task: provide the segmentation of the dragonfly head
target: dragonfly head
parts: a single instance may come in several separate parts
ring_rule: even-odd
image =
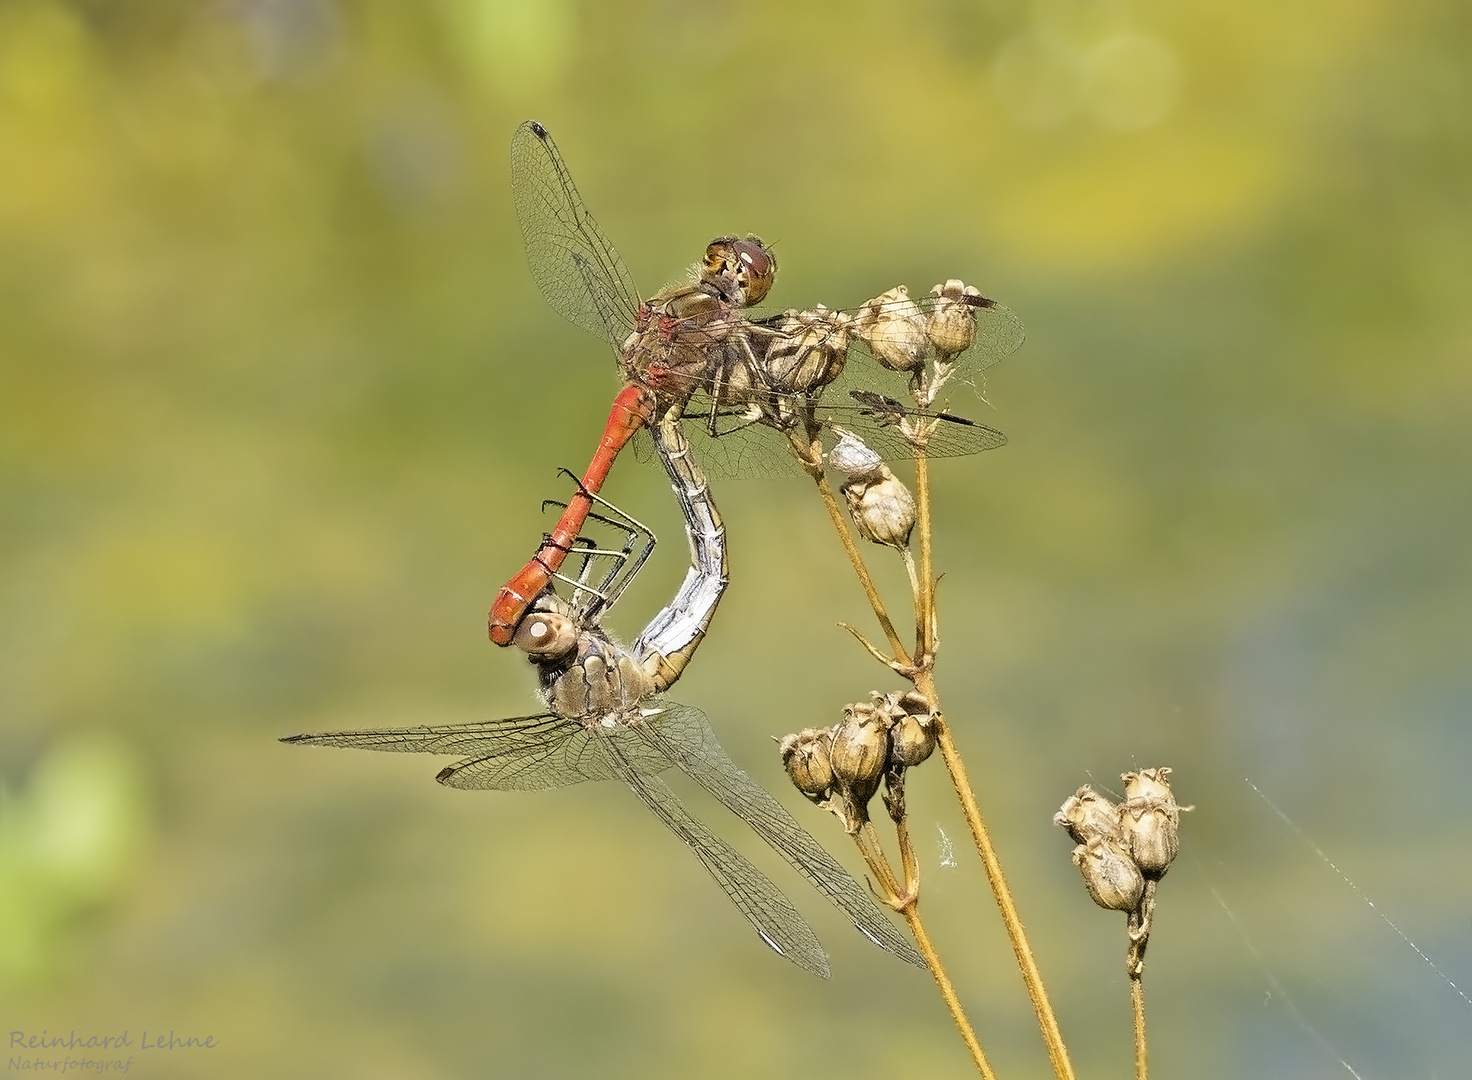
[[[760,303],[770,290],[777,268],[776,256],[756,235],[743,238],[729,236],[716,239],[709,244],[700,273],[701,283],[714,288],[722,297],[736,307],[746,307]]]
[[[560,657],[572,651],[578,643],[578,629],[574,620],[561,613],[534,610],[528,614],[517,628],[511,642],[526,653],[533,661],[543,662]]]

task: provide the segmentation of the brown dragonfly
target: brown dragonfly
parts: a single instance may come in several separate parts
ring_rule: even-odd
[[[776,274],[776,255],[757,237],[722,236],[711,242],[689,283],[673,285],[642,301],[623,261],[588,211],[554,142],[543,125],[531,120],[519,126],[512,143],[512,190],[533,276],[551,308],[614,345],[625,386],[616,398],[597,450],[566,510],[531,561],[498,592],[488,616],[491,640],[508,645],[521,618],[560,567],[617,455],[637,431],[668,415],[685,419],[711,443],[703,458],[722,474],[743,475],[790,471],[782,463],[819,454],[838,427],[854,433],[885,459],[972,454],[1004,444],[1003,433],[932,406],[942,386],[967,383],[1022,344],[1023,327],[1012,311],[954,280],[937,287],[930,297],[912,299],[901,286],[853,310],[812,309],[751,318],[746,310],[765,298]],[[755,431],[768,434],[766,446],[750,437]]]
[[[924,966],[918,954],[862,886],[769,794],[730,760],[701,711],[657,697],[677,680],[704,636],[728,580],[723,524],[678,423],[668,418],[653,429],[654,441],[681,502],[691,547],[691,568],[676,595],[627,650],[611,640],[598,625],[598,615],[612,606],[652,550],[653,533],[593,495],[629,528],[622,548],[602,548],[585,540],[569,545],[584,569],[576,577],[553,575],[571,587],[569,599],[544,589],[513,638],[537,668],[546,711],[528,716],[468,724],[305,734],[284,742],[387,751],[457,755],[462,759],[438,772],[439,782],[456,788],[515,790],[556,788],[591,780],[620,779],[698,858],[766,944],[798,966],[826,978],[828,962],[817,937],[788,898],[766,876],[692,814],[658,775],[672,768],[680,770],[740,818],[849,917],[867,938],[913,965]],[[604,558],[611,569],[600,577],[588,570]]]

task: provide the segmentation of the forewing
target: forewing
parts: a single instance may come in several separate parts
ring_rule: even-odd
[[[977,296],[970,305],[975,321],[975,334],[971,345],[951,359],[958,382],[970,384],[972,379],[1019,349],[1025,339],[1025,328],[1020,318],[1008,307],[994,300]],[[886,312],[900,309],[917,312],[923,324],[939,301],[933,295],[910,299],[897,300],[886,304],[871,303],[863,308],[846,309],[843,313],[857,320],[865,317],[882,317]],[[876,368],[884,366],[874,359]]]
[[[1019,349],[1025,339],[1025,331],[1022,321],[1010,308],[994,301],[987,301],[986,306],[976,308],[976,338],[972,346],[958,357],[956,364],[963,380],[980,373]]]
[[[443,769],[436,778],[449,786],[468,789],[535,790],[568,786],[587,780],[607,780],[616,775],[609,766],[604,746],[578,722],[547,714],[468,724],[333,732],[292,736],[282,742],[393,752],[459,755],[463,759]],[[644,748],[641,754],[631,757],[637,767],[656,772],[671,766],[654,748]]]
[[[711,410],[708,396],[697,392],[685,410],[685,430],[693,452],[708,474],[717,479],[791,477],[805,474],[784,432],[748,418],[730,407]],[[831,449],[836,440],[835,426],[853,433],[887,462],[915,459],[920,450],[888,416],[860,405],[843,387],[865,384],[846,383],[826,390],[816,411],[824,451]],[[909,416],[923,422],[936,421],[926,444],[926,456],[934,458],[966,456],[1005,445],[1007,438],[1001,431],[960,417],[923,412],[910,408]],[[642,460],[652,460],[655,453],[642,433],[635,439],[636,455]]]
[[[903,933],[874,901],[869,891],[849,874],[822,845],[797,823],[785,807],[733,762],[718,741],[703,712],[687,706],[666,706],[662,714],[645,721],[644,732],[670,760],[737,816],[748,823],[760,837],[812,883],[828,900],[847,914],[865,937],[911,964],[923,968],[926,964]]]
[[[529,120],[516,129],[511,148],[512,193],[532,275],[548,304],[566,319],[618,346],[632,329],[640,298],[622,259],[587,210],[550,135],[540,124]]]
[[[751,423],[729,410],[719,410],[712,419],[708,398],[698,393],[688,404],[685,415],[685,433],[694,455],[708,475],[716,480],[737,479],[778,479],[804,475],[796,457],[789,448],[783,433],[764,425]],[[641,432],[634,441],[636,455],[642,460],[654,460],[656,453],[650,440]]]
[[[625,760],[621,750],[628,742],[609,742],[608,760],[616,772],[660,820],[688,846],[767,945],[798,966],[826,979],[831,974],[827,958],[815,933],[781,891],[751,863],[690,814],[665,783]]]

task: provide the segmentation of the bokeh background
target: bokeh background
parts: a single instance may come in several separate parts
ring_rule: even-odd
[[[647,291],[678,277],[713,234],[754,231],[779,245],[778,305],[855,304],[889,286],[963,277],[1022,314],[1029,341],[965,408],[1011,436],[1001,451],[935,466],[943,612],[940,681],[1082,1076],[1127,1075],[1130,1057],[1122,920],[1088,903],[1050,814],[1079,783],[1169,763],[1188,814],[1183,859],[1165,882],[1147,980],[1156,1072],[1201,1077],[1465,1076],[1472,1005],[1444,980],[1472,986],[1472,818],[1463,792],[1472,757],[1472,258],[1472,10],[1451,0],[1191,4],[1086,0],[750,3],[392,0],[0,0],[0,1019],[8,1032],[214,1036],[215,1050],[138,1051],[132,1072],[148,1077],[962,1076],[971,1068],[928,981],[874,951],[732,821],[721,828],[789,888],[831,949],[835,977],[823,985],[764,951],[691,858],[624,790],[605,784],[538,794],[460,794],[431,782],[441,760],[283,747],[277,736],[334,727],[466,721],[532,711],[532,673],[484,640],[484,604],[547,527],[538,501],[567,493],[554,467],[585,462],[617,382],[608,350],[545,308],[526,270],[508,190],[507,142],[531,115],[554,131],[591,207]],[[745,480],[716,491],[730,528],[734,586],[677,698],[707,710],[730,751],[852,865],[836,826],[787,790],[769,740],[890,684],[833,624],[866,612],[805,483]],[[940,768],[915,775],[910,802],[925,857],[925,912],[984,1041],[1005,1076],[1044,1076],[1047,1062]],[[612,624],[631,637],[680,579],[685,545],[660,469],[621,463],[607,492],[666,539]]]

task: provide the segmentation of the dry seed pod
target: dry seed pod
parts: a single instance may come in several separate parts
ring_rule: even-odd
[[[948,359],[968,349],[974,341],[976,332],[976,320],[974,298],[980,300],[980,292],[957,279],[949,279],[942,285],[935,286],[930,294],[937,299],[926,325],[926,334],[943,358]]]
[[[1093,839],[1104,838],[1117,840],[1121,838],[1119,806],[1098,793],[1088,785],[1084,785],[1066,800],[1054,817],[1054,823],[1066,829],[1075,843],[1086,844]]]
[[[1138,907],[1144,894],[1145,882],[1140,870],[1120,841],[1105,837],[1097,837],[1075,848],[1071,858],[1081,871],[1086,889],[1096,904],[1110,910],[1133,911]]]
[[[916,504],[910,490],[882,463],[871,477],[852,479],[841,486],[860,536],[874,543],[890,546],[898,550],[906,547],[917,518]]]
[[[771,382],[793,393],[808,393],[825,387],[840,375],[845,365],[853,317],[843,311],[831,311],[821,304],[810,311],[787,310],[772,326],[781,333],[767,345],[763,357],[763,365]]]
[[[907,714],[918,716],[933,716],[933,709],[928,699],[918,691],[911,690],[900,693],[892,693],[885,696],[886,701],[893,707]]]
[[[907,715],[897,721],[891,732],[891,760],[894,765],[909,768],[923,763],[935,750],[937,739],[929,716],[922,717]]]
[[[845,707],[843,720],[834,732],[830,756],[836,782],[859,792],[869,787],[869,796],[879,782],[888,756],[888,717],[869,703],[855,703]]]
[[[830,759],[834,775],[834,785],[840,805],[832,808],[842,819],[848,832],[855,833],[869,819],[867,805],[877,791],[886,769],[889,756],[888,715],[868,703],[855,703],[845,707],[843,720],[835,729],[830,750]]]
[[[1123,774],[1127,798],[1120,808],[1120,821],[1124,839],[1135,861],[1146,876],[1158,879],[1164,875],[1179,851],[1179,810],[1167,780],[1170,768],[1163,767]]]
[[[822,806],[831,795],[834,782],[834,776],[829,751],[835,728],[818,729],[809,728],[782,738],[778,747],[783,763],[794,786],[808,798]]]
[[[929,702],[918,692],[911,691],[903,694],[876,695],[876,703],[883,701],[884,707],[891,715],[890,737],[891,741],[890,760],[891,767],[907,768],[919,765],[932,754],[936,746],[937,738],[932,721],[933,715]]]
[[[828,452],[827,457],[830,466],[854,479],[875,475],[883,465],[881,457],[853,433],[835,425],[833,430],[840,437],[832,450]]]
[[[901,285],[867,302],[856,315],[856,327],[876,358],[888,369],[901,372],[915,372],[924,366],[927,338],[921,310],[908,295],[907,288]]]
[[[1124,773],[1121,777],[1125,785],[1125,799],[1129,800],[1145,797],[1152,797],[1167,800],[1174,806],[1174,798],[1168,779],[1172,770],[1168,767],[1142,769],[1138,772]]]

